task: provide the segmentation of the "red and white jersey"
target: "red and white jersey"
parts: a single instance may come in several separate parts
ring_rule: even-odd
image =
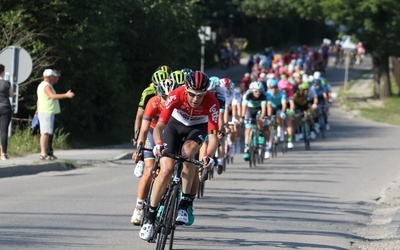
[[[191,126],[206,123],[208,123],[208,134],[215,134],[218,130],[219,104],[217,99],[214,94],[208,91],[203,98],[201,105],[197,108],[193,108],[188,104],[186,91],[184,85],[170,92],[166,100],[165,107],[161,113],[158,121],[167,124],[172,117],[186,126]]]

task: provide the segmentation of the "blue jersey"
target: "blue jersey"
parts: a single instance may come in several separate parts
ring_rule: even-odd
[[[317,97],[319,98],[323,97],[323,94],[327,92],[327,90],[325,86],[321,84],[320,85],[319,84],[317,88],[316,85],[311,86],[311,91],[314,91]]]
[[[266,92],[267,98],[268,103],[271,103],[271,106],[274,108],[276,108],[282,105],[282,102],[286,102],[286,95],[284,91],[278,90],[277,91],[276,95],[274,95],[272,90],[269,90]]]

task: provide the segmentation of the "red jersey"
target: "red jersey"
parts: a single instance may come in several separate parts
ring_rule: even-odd
[[[168,123],[170,118],[172,117],[186,126],[191,126],[206,123],[208,123],[208,134],[214,134],[218,131],[219,103],[217,99],[213,93],[207,91],[200,106],[197,108],[192,108],[188,103],[184,85],[170,92],[168,96],[166,101],[165,106],[160,115],[159,122]]]
[[[159,118],[159,116],[164,107],[161,103],[161,99],[160,96],[154,96],[147,102],[143,116],[143,119],[149,121],[151,121],[150,127],[154,129],[154,128],[156,125]]]

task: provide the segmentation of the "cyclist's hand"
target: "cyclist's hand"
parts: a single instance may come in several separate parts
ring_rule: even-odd
[[[311,106],[313,110],[316,110],[318,107],[318,105],[314,103],[315,104],[311,104],[313,105]]]
[[[158,144],[154,146],[153,151],[154,156],[159,157],[162,155],[162,151],[164,150],[164,144],[161,142],[158,143]]]
[[[285,119],[286,117],[286,113],[285,112],[281,112],[280,115],[281,119]]]
[[[288,115],[294,115],[295,112],[294,109],[289,109],[288,113],[287,111]]]
[[[131,144],[136,147],[137,145],[137,140],[134,138],[131,139]]]
[[[241,124],[243,124],[244,120],[244,118],[242,117],[240,117],[239,122]]]
[[[136,164],[137,160],[138,158],[139,160],[138,154],[137,156],[137,152],[134,152],[132,155],[132,159]]]
[[[225,135],[225,131],[223,130],[219,130],[217,134],[218,139],[222,139]]]
[[[203,157],[203,163],[204,163],[203,167],[206,168],[212,168],[214,166],[215,162],[213,158],[208,154],[207,155]]]

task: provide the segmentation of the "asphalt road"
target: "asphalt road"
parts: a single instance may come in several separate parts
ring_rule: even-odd
[[[176,230],[174,249],[351,249],[355,242],[363,241],[363,231],[367,229],[371,214],[377,207],[375,200],[382,199],[388,186],[399,178],[400,172],[398,167],[400,147],[398,142],[400,131],[398,127],[353,118],[335,105],[331,110],[330,124],[332,129],[324,140],[320,138],[311,144],[312,150],[306,152],[300,142],[295,144],[295,148],[286,155],[279,154],[277,158],[268,160],[264,165],[251,169],[237,156],[234,164],[228,165],[227,172],[206,183],[205,197],[195,201],[196,222],[190,227],[181,226]],[[155,245],[143,241],[138,237],[139,228],[130,225],[130,217],[135,204],[138,180],[133,174],[133,165],[129,159],[110,162],[97,162],[90,167],[62,172],[47,172],[34,175],[0,179],[0,249],[154,249]],[[340,85],[342,70],[332,69],[330,78],[335,80],[334,85]]]

